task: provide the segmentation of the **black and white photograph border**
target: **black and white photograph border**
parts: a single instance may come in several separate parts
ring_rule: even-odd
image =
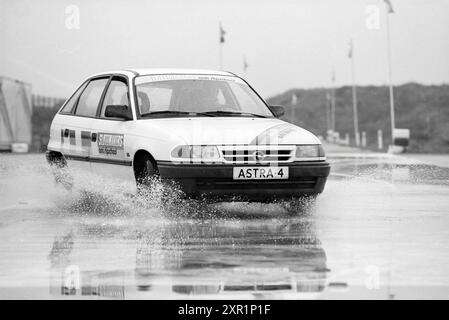
[[[449,23],[449,0],[229,0],[112,0],[41,0],[0,0],[0,300],[175,300],[170,312],[179,316],[210,318],[221,316],[269,316],[278,312],[274,300],[448,300],[449,296]],[[235,300],[243,303],[206,304],[211,300]]]

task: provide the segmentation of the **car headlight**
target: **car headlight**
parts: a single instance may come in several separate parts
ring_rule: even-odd
[[[303,158],[310,158],[325,157],[324,149],[323,149],[322,145],[300,145],[296,147],[296,158],[300,159]]]
[[[177,160],[208,161],[216,161],[220,159],[219,149],[215,146],[201,146],[183,145],[175,148],[171,151],[171,156]]]

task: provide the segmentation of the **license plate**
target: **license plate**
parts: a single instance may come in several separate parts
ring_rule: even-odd
[[[289,167],[233,167],[233,180],[260,180],[281,179],[288,179],[289,175]]]

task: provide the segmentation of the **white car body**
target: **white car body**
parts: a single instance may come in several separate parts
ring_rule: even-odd
[[[69,99],[55,116],[51,126],[48,152],[50,161],[56,157],[63,157],[69,167],[74,163],[84,163],[97,172],[101,172],[101,166],[115,166],[124,178],[133,180],[135,171],[135,156],[140,151],[145,151],[150,155],[161,176],[176,180],[177,176],[170,173],[167,168],[183,168],[182,178],[195,180],[200,177],[185,172],[199,172],[197,167],[211,169],[207,177],[212,186],[214,179],[214,172],[225,172],[216,170],[227,170],[223,175],[232,180],[229,170],[236,166],[247,167],[277,167],[281,166],[294,167],[290,172],[308,172],[307,177],[315,179],[316,186],[298,190],[297,195],[321,193],[330,170],[324,154],[309,157],[296,158],[297,146],[321,146],[319,139],[307,130],[273,117],[227,117],[223,116],[205,117],[186,117],[139,118],[135,85],[140,77],[175,77],[180,76],[209,77],[223,77],[246,84],[244,80],[228,72],[200,70],[152,69],[136,69],[112,71],[96,74],[90,77],[86,81],[102,79],[114,79],[121,76],[129,88],[128,95],[132,118],[128,120],[100,117],[98,110],[96,115],[89,117],[63,112],[65,106],[72,101]],[[191,159],[185,160],[172,157],[174,149],[180,146],[217,146],[219,158],[209,161],[205,159]],[[258,187],[247,181],[243,188],[236,187],[234,192],[217,192],[237,195],[248,191],[253,196],[257,194],[262,197],[273,190]],[[269,156],[271,149],[273,154],[282,149],[288,157],[273,159]],[[224,156],[229,152],[241,152],[245,153],[245,158],[231,158]],[[282,195],[282,186],[276,185],[274,194]],[[295,194],[289,188],[288,196]],[[197,195],[204,193],[195,189]],[[104,99],[108,85],[102,95]],[[218,181],[225,177],[217,176]],[[281,181],[286,183],[293,178]],[[262,154],[254,154],[261,150]],[[259,190],[249,190],[254,187]]]

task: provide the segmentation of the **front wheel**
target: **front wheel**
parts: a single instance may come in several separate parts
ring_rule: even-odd
[[[137,193],[138,197],[144,206],[157,207],[171,211],[176,212],[182,203],[183,197],[182,193],[173,182],[161,179],[155,163],[153,159],[147,154],[139,156],[135,161],[135,174],[137,189]],[[169,209],[173,207],[173,211]]]
[[[156,167],[152,160],[148,155],[145,155],[135,160],[135,173],[136,183],[138,194],[146,193],[152,191],[156,185],[159,179],[159,176],[157,172]]]

